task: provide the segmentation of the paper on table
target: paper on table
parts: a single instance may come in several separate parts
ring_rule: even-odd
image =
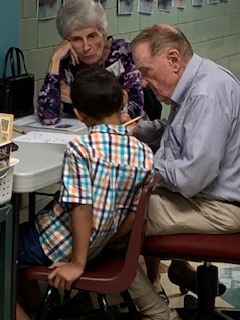
[[[78,135],[76,134],[69,134],[50,132],[31,131],[26,134],[17,137],[12,140],[22,142],[36,143],[40,143],[57,144],[69,144],[67,143]]]
[[[62,118],[59,123],[58,123],[54,125],[44,125],[39,121],[37,116],[35,115],[32,115],[20,118],[14,120],[14,125],[19,126],[24,126],[38,128],[44,129],[48,129],[73,132],[82,130],[86,128],[85,124],[79,120],[75,118]]]

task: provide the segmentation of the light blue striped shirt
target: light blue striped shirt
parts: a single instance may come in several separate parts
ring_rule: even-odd
[[[174,102],[171,110],[170,117],[174,108],[179,108],[172,122],[168,121],[167,124],[162,121],[157,120],[153,122],[139,122],[142,128],[142,137],[145,142],[151,142],[162,136],[159,147],[155,155],[155,166],[159,171],[164,180],[163,186],[173,191],[179,192],[186,197],[191,197],[199,193],[201,197],[233,201],[240,201],[240,83],[230,71],[211,61],[200,57],[194,54],[176,87],[171,98]]]

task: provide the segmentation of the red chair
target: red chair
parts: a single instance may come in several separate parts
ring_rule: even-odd
[[[141,319],[127,289],[134,279],[135,279],[139,256],[141,251],[146,227],[148,203],[151,191],[154,184],[160,179],[157,175],[153,182],[145,186],[142,192],[137,209],[133,226],[127,248],[126,253],[122,255],[118,253],[111,253],[111,255],[104,255],[103,257],[96,259],[88,264],[84,273],[72,286],[72,289],[83,290],[97,293],[99,305],[105,319],[114,319],[114,316],[111,312],[108,306],[105,295],[108,294],[121,294],[127,307],[131,315],[131,319]],[[35,266],[26,270],[25,277],[30,280],[39,280],[47,282],[47,278],[50,272],[48,268],[43,266]],[[53,306],[54,295],[56,290],[52,287],[48,287],[44,300],[44,305],[37,318],[42,320],[46,318],[49,311]]]
[[[183,320],[187,319],[196,320],[217,320],[221,319],[230,320],[240,320],[240,310],[232,308],[219,308],[215,307],[215,299],[218,294],[218,267],[211,265],[211,262],[218,262],[240,264],[240,233],[235,234],[220,235],[198,234],[183,234],[175,235],[149,236],[145,238],[143,246],[142,255],[158,257],[161,259],[174,260],[205,261],[204,264],[197,268],[197,292],[198,300],[193,297],[188,295],[184,299],[185,309],[178,309],[179,313]]]

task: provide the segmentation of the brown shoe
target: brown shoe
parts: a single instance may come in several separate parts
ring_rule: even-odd
[[[180,287],[180,291],[182,294],[186,294],[189,290],[190,291],[196,294],[197,292],[197,283],[196,285],[197,279],[197,272],[192,269],[192,268],[188,270],[187,265],[185,265],[185,271],[183,266],[183,272],[181,275],[181,271],[177,274],[174,267],[173,269],[172,265],[171,264],[168,269],[168,276],[170,281]],[[221,296],[226,291],[226,287],[223,283],[219,282],[219,294],[217,295]]]

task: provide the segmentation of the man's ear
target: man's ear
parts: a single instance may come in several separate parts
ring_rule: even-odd
[[[81,121],[84,122],[84,121],[86,118],[86,117],[85,113],[84,113],[80,111],[75,108],[73,108],[74,113],[77,118]]]
[[[169,62],[172,67],[174,72],[177,73],[179,71],[180,67],[181,56],[178,50],[176,49],[171,49],[168,53],[167,55]]]

